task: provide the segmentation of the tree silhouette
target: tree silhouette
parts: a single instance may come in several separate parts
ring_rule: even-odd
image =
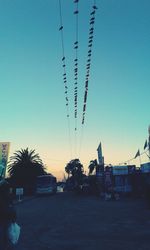
[[[27,147],[26,149],[22,149],[15,152],[14,154],[10,159],[10,161],[8,167],[8,171],[11,181],[17,186],[27,187],[28,186],[32,186],[35,184],[36,178],[37,176],[41,175],[46,174],[45,168],[38,154],[35,153],[35,150],[29,150]]]
[[[72,160],[66,165],[65,170],[68,174],[68,178],[69,178],[71,174],[71,178],[74,182],[75,183],[75,187],[79,187],[82,183],[84,174],[83,176],[83,166],[80,161],[79,159],[74,159]]]

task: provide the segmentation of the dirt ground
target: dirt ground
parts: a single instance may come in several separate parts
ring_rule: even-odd
[[[81,196],[70,193],[60,193],[55,195],[35,198],[16,204],[16,206],[18,217],[18,224],[21,225],[21,235],[16,250],[44,250],[48,249],[55,250],[150,250],[150,212],[147,208],[144,200],[136,199],[138,200],[123,198],[119,201],[106,201],[102,200],[98,197],[90,196]]]

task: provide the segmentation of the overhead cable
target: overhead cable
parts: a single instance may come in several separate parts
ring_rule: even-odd
[[[79,155],[81,154],[81,150],[83,141],[84,127],[85,119],[86,109],[88,93],[89,80],[90,74],[91,61],[92,51],[93,40],[94,34],[94,30],[95,18],[96,10],[98,9],[96,5],[96,0],[94,0],[94,1],[91,12],[90,11],[89,30],[88,45],[88,49],[86,65],[85,85],[85,88],[83,102],[82,119],[82,126],[81,131],[80,142]]]
[[[61,62],[62,60],[63,73],[62,78],[63,76],[64,90],[65,100],[66,112],[68,124],[69,141],[71,154],[71,159],[72,157],[72,145],[71,140],[70,125],[70,121],[69,106],[68,89],[67,79],[66,66],[66,58],[65,54],[64,39],[63,29],[64,29],[62,18],[62,11],[61,4],[61,0],[59,0],[59,9],[60,19],[60,23],[59,30],[61,34],[62,53],[62,57]]]
[[[89,25],[90,23],[89,30],[88,47],[88,52],[86,64],[86,68],[85,85],[85,89],[83,102],[83,106],[82,121],[82,125],[84,125],[85,119],[86,110],[87,100],[88,92],[88,88],[90,73],[91,64],[92,48],[93,44],[94,30],[95,18],[96,10],[98,9],[96,5],[96,1],[94,1],[94,5],[92,6],[92,10],[90,14],[90,18]]]
[[[77,125],[78,109],[78,50],[79,46],[78,33],[78,22],[79,10],[78,6],[79,2],[79,0],[74,0],[75,8],[74,12],[75,20],[75,39],[74,44],[73,46],[75,51],[74,66],[74,111],[75,127],[74,129],[75,133],[75,155],[76,157],[76,152],[77,136]]]

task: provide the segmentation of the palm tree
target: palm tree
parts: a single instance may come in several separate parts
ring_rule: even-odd
[[[10,161],[8,167],[8,171],[10,178],[15,185],[24,187],[33,185],[35,183],[36,179],[37,176],[41,175],[46,174],[45,168],[38,154],[35,153],[35,150],[29,150],[27,147],[26,149],[22,149],[15,152],[14,154],[10,159]]]
[[[75,186],[75,187],[79,187],[82,184],[84,175],[83,174],[83,166],[80,161],[79,159],[74,159],[72,160],[66,165],[65,170],[68,174],[68,180],[70,179],[74,182]],[[70,174],[71,176],[69,179]]]
[[[81,173],[83,173],[83,165],[81,164],[79,159],[74,159],[72,160],[66,165],[65,170],[68,174],[69,175],[71,174],[73,176],[77,175]]]

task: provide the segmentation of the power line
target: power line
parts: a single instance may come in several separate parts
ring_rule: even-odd
[[[97,9],[96,5],[96,1],[94,0],[93,7],[92,5],[92,10],[90,13],[89,29],[88,46],[88,51],[86,65],[86,66],[85,87],[82,116],[81,136],[80,141],[80,152],[81,150],[83,138],[83,133],[85,118],[87,101],[88,91],[88,87],[90,74],[91,60],[93,42],[94,30],[95,18],[95,14]],[[78,60],[79,36],[78,28],[79,24],[79,19],[78,21],[79,15],[79,0],[74,0],[75,8],[73,14],[74,12],[75,20],[75,35],[74,48],[75,52],[74,65],[74,114],[75,124],[74,128],[75,136],[75,153],[76,155],[77,133],[77,128],[78,108],[78,67],[79,69]],[[60,25],[59,30],[61,34],[62,54],[63,79],[65,91],[64,94],[65,94],[66,110],[68,123],[69,139],[71,154],[72,155],[71,135],[70,128],[70,119],[69,108],[68,87],[67,79],[66,66],[66,58],[65,54],[64,37],[63,31],[64,29],[62,17],[62,15],[61,0],[59,0],[59,5]]]
[[[79,10],[78,6],[79,0],[74,0],[75,6],[74,14],[75,16],[75,37],[74,48],[75,52],[74,67],[74,110],[75,126],[74,130],[75,136],[75,156],[76,158],[77,144],[77,125],[78,109],[78,50],[79,44],[78,35],[79,37],[78,32],[78,20]]]
[[[81,150],[83,138],[83,134],[85,119],[86,110],[87,104],[88,90],[90,74],[91,62],[92,50],[94,34],[94,30],[95,18],[96,10],[98,9],[96,5],[96,1],[94,0],[94,1],[91,12],[90,13],[89,29],[88,46],[88,50],[86,64],[86,68],[85,83],[85,87],[83,103],[82,118],[82,124],[81,129],[82,131],[80,140],[80,144],[79,155],[81,152]]]
[[[90,74],[91,62],[92,50],[94,34],[95,15],[97,9],[96,5],[94,4],[92,8],[93,8],[90,14],[90,20],[89,24],[90,24],[89,30],[88,47],[88,52],[86,64],[86,68],[85,85],[85,90],[83,104],[83,108],[82,121],[82,125],[84,125],[85,119],[86,109],[88,93],[88,87]],[[93,2],[95,3],[95,1]]]
[[[72,145],[71,138],[70,125],[70,121],[69,106],[68,89],[67,79],[66,66],[65,48],[64,45],[64,36],[63,31],[64,27],[63,24],[62,15],[61,0],[59,0],[59,9],[60,21],[60,25],[59,30],[61,34],[62,53],[62,57],[61,62],[62,60],[63,74],[63,75],[64,90],[66,91],[64,91],[65,99],[66,111],[68,127],[69,141],[69,145],[71,157],[72,159]]]

